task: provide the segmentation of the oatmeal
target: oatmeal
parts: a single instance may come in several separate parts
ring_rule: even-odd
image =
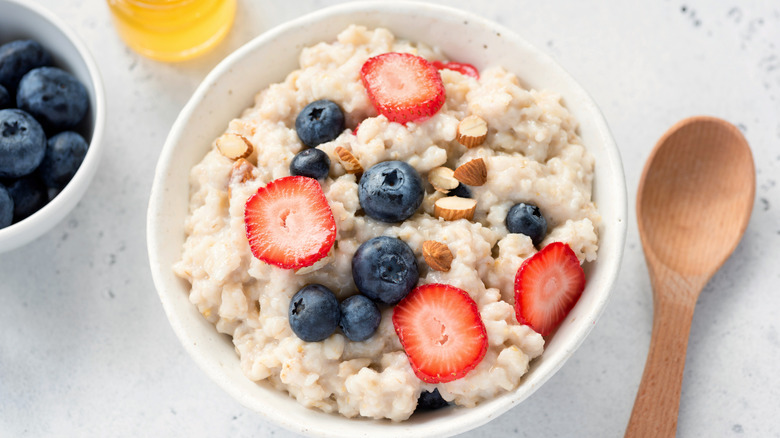
[[[425,120],[396,123],[379,114],[361,81],[361,69],[368,59],[387,52],[410,53],[441,64],[445,55],[423,44],[396,39],[388,30],[350,26],[331,43],[321,43],[301,50],[299,69],[257,94],[254,105],[228,124],[226,133],[248,140],[252,154],[236,161],[223,155],[215,145],[191,171],[190,212],[186,221],[187,240],[174,272],[191,283],[190,300],[218,331],[231,336],[246,377],[255,381],[265,380],[309,407],[344,415],[405,420],[414,412],[421,392],[437,390],[445,401],[468,408],[518,386],[531,361],[542,353],[545,339],[528,325],[519,323],[515,307],[515,277],[524,261],[555,241],[567,244],[580,264],[597,259],[599,215],[591,198],[594,161],[578,137],[576,123],[554,92],[523,89],[515,76],[497,65],[483,69],[477,78],[458,69],[439,69],[446,99],[440,109]],[[289,317],[291,298],[306,285],[325,285],[341,301],[358,293],[352,271],[353,258],[360,245],[378,236],[398,238],[412,249],[420,275],[416,285],[444,284],[465,291],[476,306],[487,340],[485,355],[465,375],[446,382],[428,383],[416,375],[393,324],[394,305],[379,304],[381,319],[374,335],[361,342],[350,341],[339,329],[321,341],[305,342],[292,331]],[[320,184],[335,224],[335,242],[306,267],[286,270],[255,258],[248,242],[245,214],[248,199],[271,182],[289,176],[292,159],[306,148],[296,132],[296,116],[310,103],[323,99],[336,103],[343,110],[345,130],[317,147],[332,163]],[[421,204],[410,217],[398,222],[382,222],[364,213],[359,198],[359,178],[376,164],[395,160],[408,163],[425,183]],[[507,216],[519,202],[537,207],[547,223],[538,245],[526,234],[508,231]],[[437,254],[446,254],[446,264],[427,263],[423,248],[426,242],[436,242]],[[473,184],[464,189],[450,179],[465,165]],[[434,187],[429,176],[432,170],[444,167],[456,172],[442,172],[446,187]],[[457,204],[469,203],[470,217],[460,215]],[[452,221],[443,219],[442,208],[456,211]],[[459,124],[469,117],[468,132],[459,132]],[[463,196],[449,197],[451,190],[467,190]]]

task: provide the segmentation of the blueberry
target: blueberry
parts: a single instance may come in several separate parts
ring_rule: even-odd
[[[18,179],[9,184],[7,188],[14,202],[13,217],[14,222],[20,221],[31,215],[48,203],[48,192],[46,187],[35,173]]]
[[[316,147],[317,145],[331,141],[340,135],[345,130],[345,120],[343,112],[339,106],[334,102],[322,99],[313,102],[307,105],[296,117],[295,126],[298,136],[303,143],[309,147]]]
[[[538,207],[532,204],[522,203],[518,203],[511,208],[508,213],[506,219],[506,226],[510,233],[517,233],[524,234],[530,237],[534,245],[538,245],[542,241],[546,234],[547,228],[547,224]]]
[[[3,109],[8,108],[12,106],[12,103],[10,95],[6,88],[4,86],[0,85],[0,109]]]
[[[89,98],[86,88],[71,74],[55,67],[40,67],[32,70],[25,75],[20,82],[16,97],[17,106],[34,116],[48,132],[56,132],[75,127],[86,115],[89,105]]]
[[[369,338],[376,332],[381,320],[381,314],[376,304],[364,295],[354,295],[342,301],[340,306],[341,312],[341,319],[339,325],[346,337],[353,341],[358,342],[363,341]]]
[[[359,203],[367,215],[382,222],[400,222],[413,215],[422,203],[424,192],[422,180],[418,172],[407,163],[399,161],[387,161],[376,164],[367,170],[360,180],[358,189]]]
[[[453,189],[448,192],[448,196],[455,196],[463,198],[471,198],[472,196],[470,189],[466,185],[459,183],[457,187]]]
[[[46,138],[42,127],[29,113],[16,109],[5,109],[0,111],[0,177],[11,178],[17,178],[33,172],[39,165],[43,159],[46,149]]]
[[[358,290],[372,300],[386,304],[396,304],[408,294],[415,286],[419,277],[417,262],[413,252],[406,243],[394,237],[380,236],[364,242],[356,251],[352,260],[352,271],[353,279]]]
[[[0,46],[0,85],[4,86],[10,93],[16,90],[18,84],[21,79],[26,73],[35,68],[50,65],[52,61],[50,54],[37,42],[30,40],[16,40]]]
[[[310,148],[302,151],[295,155],[290,165],[290,171],[292,175],[299,175],[321,180],[328,176],[330,167],[330,160],[327,154],[320,149]]]
[[[87,142],[77,133],[70,131],[65,131],[50,138],[47,142],[46,152],[43,160],[40,165],[39,172],[44,183],[50,188],[63,189],[75,174],[83,160],[87,152],[88,146]]]
[[[12,224],[13,220],[13,216],[14,206],[12,198],[5,187],[0,183],[0,229],[4,228]]]
[[[448,402],[443,399],[439,393],[438,389],[434,389],[434,392],[424,391],[420,394],[415,411],[416,412],[435,410],[448,406]]]
[[[339,303],[333,292],[325,286],[318,284],[312,284],[304,287],[297,292],[291,300],[288,313],[290,325],[294,333],[301,339],[308,342],[315,342],[324,340],[334,333],[339,323],[340,317]]]

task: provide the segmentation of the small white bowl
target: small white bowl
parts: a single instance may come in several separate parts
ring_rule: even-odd
[[[204,80],[176,120],[160,156],[151,195],[147,219],[148,251],[155,284],[172,327],[191,356],[208,375],[241,403],[270,421],[297,432],[314,436],[339,437],[404,438],[446,436],[464,432],[490,421],[526,398],[559,369],[589,333],[604,308],[619,269],[626,232],[626,187],[619,153],[605,121],[594,102],[575,80],[546,55],[508,29],[468,13],[446,7],[410,2],[363,2],[330,7],[292,21],[266,32],[227,57]],[[569,316],[549,342],[543,355],[533,361],[530,370],[517,389],[471,408],[450,408],[415,416],[405,422],[350,419],[305,408],[285,393],[275,390],[265,383],[255,384],[242,374],[237,355],[229,337],[219,334],[188,299],[189,284],[173,275],[172,266],[180,257],[185,237],[184,222],[188,211],[190,170],[209,150],[212,140],[222,133],[230,120],[252,105],[255,93],[272,83],[280,81],[296,67],[300,48],[321,41],[331,41],[350,23],[387,27],[399,37],[440,47],[450,58],[471,63],[478,68],[497,63],[516,73],[527,86],[559,91],[567,107],[579,122],[582,139],[594,156],[596,164],[593,196],[604,219],[599,228],[600,244],[597,261],[586,266],[587,284],[584,294]]]
[[[105,122],[105,106],[102,80],[91,54],[73,31],[55,15],[35,2],[23,0],[0,0],[0,44],[17,39],[31,39],[38,42],[52,54],[54,65],[71,73],[84,84],[89,95],[90,109],[78,130],[85,138],[89,144],[89,149],[77,172],[64,189],[44,207],[25,219],[0,230],[0,253],[19,247],[47,232],[64,218],[75,206],[84,194],[97,169],[102,147],[103,130]]]

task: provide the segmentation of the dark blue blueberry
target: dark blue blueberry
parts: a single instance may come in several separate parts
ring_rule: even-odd
[[[420,395],[418,399],[417,406],[415,412],[429,411],[439,409],[448,406],[448,402],[443,399],[439,392],[437,388],[433,392],[423,391]]]
[[[417,262],[413,252],[406,243],[397,238],[385,236],[379,236],[364,242],[356,251],[352,260],[352,271],[353,279],[358,290],[372,300],[386,304],[396,304],[408,294],[415,286],[419,277]]]
[[[89,105],[89,98],[86,88],[71,74],[55,67],[40,67],[32,70],[24,76],[20,82],[16,97],[17,106],[33,115],[48,132],[57,132],[75,127],[86,115]]]
[[[470,189],[465,185],[461,183],[460,182],[456,188],[449,191],[448,196],[455,196],[463,198],[471,198],[472,196]]]
[[[331,141],[340,135],[345,130],[345,120],[343,112],[339,106],[333,101],[321,99],[308,104],[296,117],[295,127],[299,138],[307,147],[315,147],[323,143]]]
[[[334,333],[339,324],[340,316],[339,302],[333,292],[325,286],[318,284],[312,284],[304,287],[297,292],[291,300],[288,313],[290,325],[294,333],[303,341],[312,342],[322,341]]]
[[[506,218],[506,226],[510,233],[517,233],[524,234],[530,237],[534,245],[538,245],[542,241],[546,234],[547,228],[547,224],[546,220],[542,215],[538,207],[532,204],[520,203],[513,206],[509,211]]]
[[[356,342],[364,341],[369,338],[376,332],[381,320],[381,315],[379,310],[375,303],[370,299],[363,295],[354,295],[342,301],[340,306],[341,312],[341,319],[339,325],[345,336],[349,339]]]
[[[403,221],[413,215],[422,204],[424,192],[422,179],[417,171],[407,163],[400,161],[387,161],[376,164],[367,170],[360,180],[358,193],[360,205],[367,215],[377,220],[390,223]]]
[[[292,175],[300,175],[320,180],[324,179],[328,176],[330,167],[330,160],[327,154],[320,149],[310,148],[302,151],[295,155],[290,165],[290,171]]]
[[[8,108],[12,106],[12,103],[10,95],[6,88],[4,86],[0,85],[0,109],[3,109]]]
[[[13,217],[14,222],[20,221],[31,215],[48,203],[48,190],[40,179],[35,173],[15,180],[6,187],[14,202]]]
[[[13,220],[13,216],[14,206],[12,198],[4,186],[0,183],[0,229],[4,228],[12,224]]]
[[[0,46],[0,85],[4,86],[10,93],[16,90],[18,84],[21,79],[26,73],[35,68],[50,65],[52,61],[50,54],[37,42],[30,40],[16,40]]]
[[[66,131],[51,137],[47,142],[46,152],[43,160],[39,168],[39,173],[43,181],[47,187],[58,189],[63,189],[75,174],[83,160],[88,150],[88,143],[78,134],[71,131]]]
[[[16,109],[5,109],[0,111],[0,177],[7,178],[17,178],[33,172],[39,165],[43,159],[46,149],[46,138],[42,127],[29,113]]]

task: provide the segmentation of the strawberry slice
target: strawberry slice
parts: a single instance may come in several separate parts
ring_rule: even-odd
[[[441,108],[445,101],[445,89],[437,69],[429,62],[423,58],[412,54],[391,52],[372,57],[365,62],[361,69],[361,78],[370,100],[379,113],[386,116],[388,120],[400,123],[406,123],[412,121],[421,121],[432,116]]]
[[[561,323],[579,299],[585,286],[585,275],[577,257],[567,243],[555,242],[546,246],[540,251],[524,261],[515,276],[515,311],[518,322],[529,326],[544,337],[551,334]]]
[[[476,67],[472,65],[467,63],[451,62],[444,63],[440,61],[433,61],[432,63],[438,70],[447,69],[455,71],[459,73],[479,79],[479,73]]]
[[[302,176],[291,176],[277,179],[262,187],[246,201],[244,218],[247,236],[253,255],[264,262],[286,269],[295,269],[311,265],[328,254],[335,241],[336,235],[335,219],[319,183],[314,179]]]
[[[486,354],[488,344],[486,330],[481,318],[476,304],[466,292],[453,286],[442,284],[428,284],[415,288],[394,308],[392,320],[397,334],[417,377],[428,383],[448,382],[463,377],[470,371],[476,367]]]

